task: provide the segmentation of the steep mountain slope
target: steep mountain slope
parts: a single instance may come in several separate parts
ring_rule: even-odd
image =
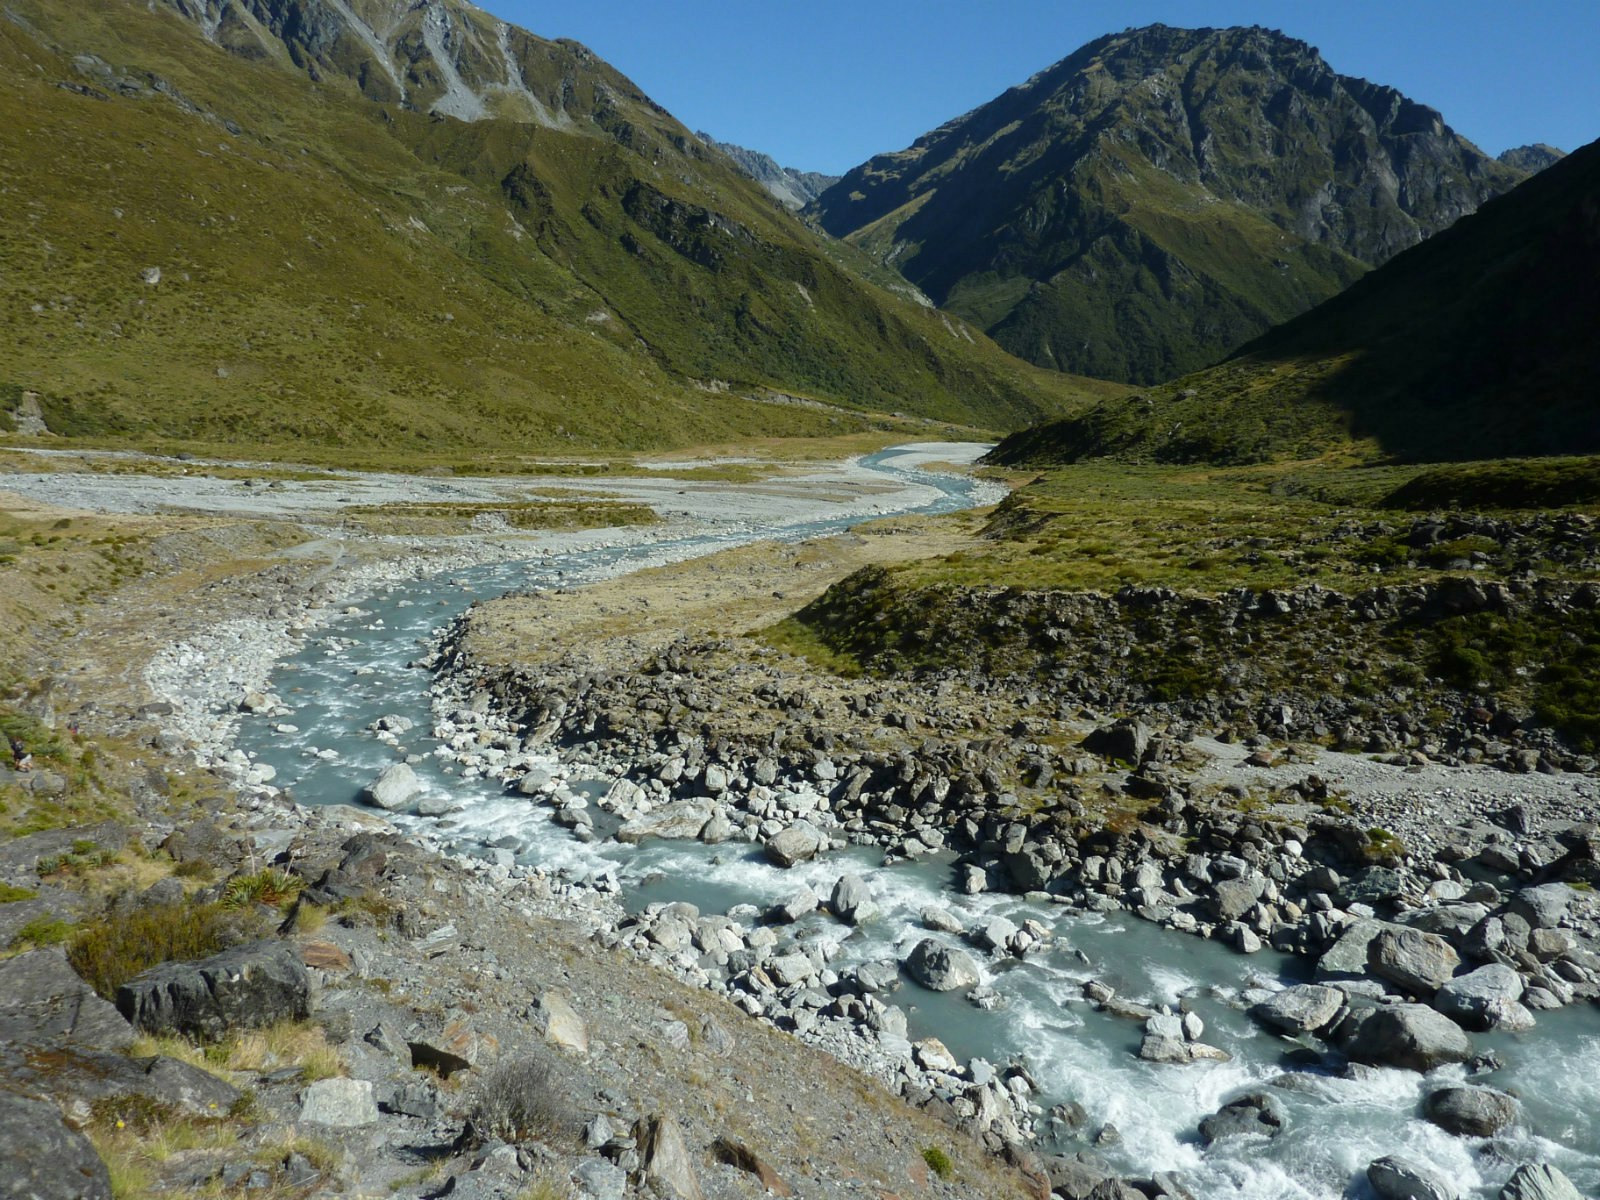
[[[839,180],[840,177],[780,166],[771,156],[731,143],[719,141],[703,130],[696,133],[703,142],[727,156],[741,172],[759,184],[788,209],[799,210]]]
[[[829,431],[861,424],[835,405],[1013,428],[1072,401],[1074,389],[1012,359],[960,323],[862,281],[855,253],[809,231],[617,73],[576,43],[541,41],[456,0],[111,0],[88,7],[62,0],[9,0],[0,16],[0,256],[5,272],[0,331],[0,393],[36,392],[52,430],[91,436],[378,445],[422,451],[461,447],[632,448],[742,435]]]
[[[1600,452],[1600,338],[1600,146],[1599,142],[1581,148],[1456,225],[1398,256],[1340,295],[1249,345],[1231,361],[1144,394],[1106,401],[1085,414],[1010,437],[992,455],[998,462],[1037,464],[1109,456],[1131,460],[1243,462],[1307,456],[1369,438],[1390,457],[1418,461]]]
[[[1264,28],[1178,29],[1158,25],[1101,38],[983,106],[946,124],[899,153],[881,155],[851,171],[809,208],[826,229],[890,262],[942,306],[981,325],[1009,350],[1044,366],[1136,382],[1158,381],[1206,365],[1250,338],[1341,290],[1364,272],[1513,186],[1524,173],[1491,160],[1446,127],[1438,113],[1388,88],[1336,74],[1309,45]]]

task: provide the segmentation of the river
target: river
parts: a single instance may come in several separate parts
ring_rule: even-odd
[[[991,1012],[907,983],[891,998],[908,1011],[911,1037],[937,1036],[958,1056],[1003,1064],[1021,1055],[1042,1088],[1041,1106],[1072,1100],[1087,1110],[1089,1131],[1110,1123],[1121,1141],[1095,1150],[1119,1169],[1138,1174],[1173,1170],[1197,1196],[1276,1200],[1369,1195],[1364,1168],[1382,1154],[1402,1154],[1435,1168],[1466,1195],[1493,1197],[1520,1160],[1550,1161],[1589,1193],[1600,1189],[1600,1017],[1591,1006],[1541,1014],[1532,1033],[1475,1037],[1479,1049],[1495,1048],[1506,1065],[1484,1081],[1520,1096],[1525,1118],[1515,1131],[1490,1140],[1452,1137],[1420,1118],[1421,1100],[1439,1083],[1464,1077],[1458,1066],[1423,1077],[1409,1071],[1366,1069],[1344,1078],[1330,1059],[1309,1063],[1305,1049],[1264,1032],[1242,1013],[1244,991],[1303,980],[1305,965],[1268,951],[1246,958],[1218,944],[1166,931],[1125,915],[1089,916],[1001,894],[956,895],[948,856],[884,867],[878,854],[859,847],[784,872],[747,844],[581,842],[551,821],[549,811],[485,778],[462,778],[433,748],[427,672],[407,667],[470,602],[515,590],[577,586],[661,560],[707,553],[761,536],[797,540],[843,531],[867,513],[754,529],[742,527],[649,546],[598,550],[483,566],[387,587],[353,602],[361,611],[330,622],[302,651],[280,662],[271,682],[294,716],[245,719],[238,741],[304,804],[347,804],[395,755],[366,728],[381,715],[401,715],[417,725],[405,739],[428,790],[451,796],[463,809],[444,818],[395,817],[402,828],[429,829],[462,854],[509,847],[521,861],[565,868],[580,876],[611,869],[621,881],[626,905],[681,899],[717,913],[746,902],[765,907],[806,882],[824,896],[848,865],[874,889],[882,917],[857,931],[818,914],[790,928],[796,939],[829,943],[834,967],[899,958],[922,935],[921,909],[936,904],[955,912],[967,928],[985,913],[1040,920],[1057,934],[1051,950],[1022,960],[983,964],[987,981],[1004,1000]],[[1139,1061],[1140,1026],[1093,1010],[1080,999],[1082,982],[1095,977],[1146,1003],[1190,1006],[1205,1022],[1204,1040],[1231,1053],[1231,1061],[1174,1066]],[[1236,1137],[1202,1149],[1196,1131],[1199,1121],[1240,1092],[1259,1088],[1287,1071],[1297,1075],[1292,1086],[1273,1088],[1290,1116],[1287,1131],[1270,1142]],[[950,512],[975,503],[971,479],[916,471],[893,449],[862,461],[894,482],[920,484],[916,512]]]

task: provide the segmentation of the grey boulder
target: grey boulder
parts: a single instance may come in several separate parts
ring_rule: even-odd
[[[768,857],[780,866],[787,868],[815,857],[822,848],[823,838],[820,832],[807,821],[797,821],[775,835],[766,842],[765,849]]]
[[[1582,1195],[1567,1176],[1557,1168],[1544,1164],[1524,1164],[1519,1166],[1499,1195],[1498,1200],[1583,1200]]]
[[[1520,1001],[1525,985],[1519,973],[1507,964],[1492,963],[1447,981],[1433,998],[1433,1006],[1469,1030],[1482,1031],[1497,1029],[1516,1031],[1532,1028],[1534,1021],[1532,1014]]]
[[[14,1200],[111,1200],[112,1193],[109,1173],[87,1137],[66,1125],[58,1108],[52,1103],[0,1090],[0,1194]]]
[[[65,1043],[97,1049],[120,1049],[132,1042],[136,1032],[111,1004],[98,996],[72,969],[61,946],[34,950],[0,962],[0,1040],[30,1046],[47,1046]]]
[[[1259,1022],[1281,1032],[1296,1034],[1316,1033],[1333,1023],[1345,1004],[1343,993],[1334,988],[1313,984],[1303,984],[1287,988],[1252,1008],[1251,1013]]]
[[[715,806],[711,801],[703,799],[690,799],[669,803],[648,813],[630,819],[617,830],[616,841],[635,845],[649,838],[695,840],[714,816]]]
[[[367,803],[388,811],[401,809],[411,802],[422,790],[421,782],[410,765],[401,761],[387,767],[360,792],[360,799]]]
[[[1373,1065],[1398,1067],[1425,1072],[1441,1065],[1466,1061],[1472,1054],[1471,1043],[1461,1028],[1448,1018],[1423,1005],[1401,1004],[1373,1010],[1361,1020],[1341,1048],[1354,1061]]]
[[[137,1029],[149,1033],[178,1033],[206,1040],[217,1040],[233,1029],[266,1027],[282,1020],[305,1019],[311,1013],[311,984],[307,970],[291,945],[267,940],[236,947],[200,961],[164,963],[140,975],[117,989],[116,1007]]]
[[[854,926],[866,923],[877,915],[877,907],[865,882],[862,878],[854,874],[841,876],[835,885],[830,897],[829,908],[839,920]]]
[[[299,1119],[303,1122],[336,1127],[360,1127],[376,1123],[380,1117],[370,1081],[342,1078],[330,1078],[313,1083],[304,1092]]]
[[[905,969],[916,982],[934,991],[949,991],[977,986],[981,977],[977,965],[970,955],[961,950],[945,946],[930,938],[925,938],[916,945],[904,961]]]
[[[1381,1200],[1456,1200],[1457,1193],[1449,1181],[1430,1168],[1400,1156],[1389,1155],[1375,1160],[1367,1168],[1368,1181]]]
[[[1522,889],[1512,896],[1507,906],[1510,911],[1526,919],[1531,929],[1548,929],[1557,927],[1566,914],[1575,893],[1567,884],[1558,882]]]
[[[642,1121],[636,1131],[645,1180],[660,1195],[670,1200],[704,1200],[703,1193],[698,1183],[690,1156],[676,1120],[669,1114]]]
[[[1257,1135],[1270,1139],[1282,1132],[1287,1122],[1286,1113],[1280,1101],[1269,1093],[1259,1092],[1244,1095],[1223,1106],[1218,1112],[1207,1117],[1200,1123],[1199,1131],[1204,1144],[1209,1145],[1224,1138],[1249,1135]]]
[[[1515,1124],[1520,1106],[1514,1097],[1492,1088],[1462,1085],[1454,1085],[1438,1089],[1429,1095],[1424,1106],[1425,1116],[1430,1122],[1452,1134],[1476,1137],[1489,1137]]]
[[[1370,965],[1373,973],[1415,994],[1430,995],[1451,979],[1460,962],[1457,952],[1442,936],[1412,928],[1391,926],[1380,931],[1369,945]]]

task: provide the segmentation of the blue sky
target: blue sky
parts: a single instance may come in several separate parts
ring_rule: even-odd
[[[658,0],[477,0],[490,11],[543,37],[575,37],[618,68],[688,126],[771,154],[785,165],[839,173],[878,152],[900,149],[926,130],[975,107],[1103,33],[1156,22],[1185,26],[1263,24],[1315,45],[1335,70],[1391,85],[1440,111],[1454,128],[1491,153],[1541,140],[1570,150],[1600,134],[1600,0],[1457,0],[1453,3],[1361,0],[1218,0],[1208,3],[1150,0],[816,0],[801,4],[768,0],[665,2]]]

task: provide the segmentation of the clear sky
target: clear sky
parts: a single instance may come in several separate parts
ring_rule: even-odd
[[[901,149],[918,135],[994,97],[1101,34],[1156,22],[1184,26],[1267,25],[1313,44],[1335,71],[1387,84],[1441,111],[1448,124],[1492,154],[1529,142],[1544,141],[1569,151],[1600,136],[1600,0],[1320,0],[858,0],[577,0],[476,0],[490,11],[545,38],[574,37],[619,69],[687,126],[772,155],[785,166],[839,173],[877,153]]]

